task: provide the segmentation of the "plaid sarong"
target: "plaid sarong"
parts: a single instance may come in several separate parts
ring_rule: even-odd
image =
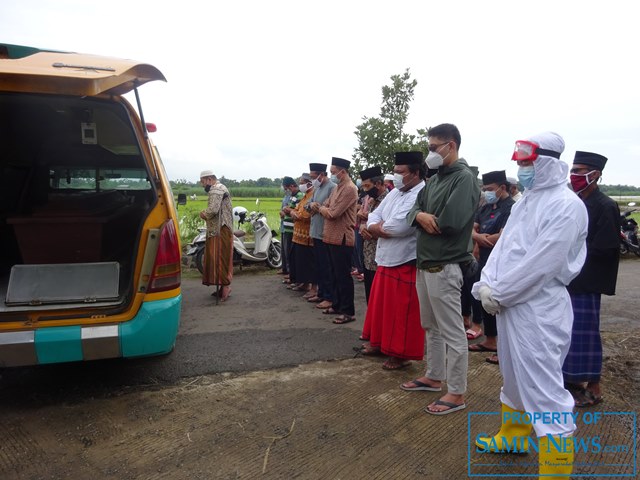
[[[602,345],[599,327],[600,321],[600,313],[601,293],[587,293],[585,294],[570,294],[574,316],[571,345],[562,369],[565,383],[577,384],[585,382],[599,382],[602,368]]]

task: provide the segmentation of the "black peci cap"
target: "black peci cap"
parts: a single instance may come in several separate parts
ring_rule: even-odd
[[[310,162],[309,167],[310,172],[326,172],[327,170],[327,164],[319,163],[311,163]]]
[[[504,184],[508,184],[505,170],[499,171],[493,171],[482,175],[482,185],[494,184],[494,183],[499,185]]]
[[[380,166],[375,166],[363,170],[359,172],[359,174],[362,180],[367,180],[374,177],[381,177],[382,175],[382,170]]]
[[[424,161],[424,156],[422,152],[418,151],[411,151],[409,152],[396,152],[394,156],[395,158],[395,165],[406,165],[419,164]]]
[[[573,162],[575,164],[581,164],[588,165],[595,168],[597,170],[601,171],[603,170],[608,159],[605,157],[596,153],[580,151],[576,151],[575,156]]]
[[[332,157],[332,162],[331,164],[340,168],[349,169],[350,165],[350,161],[337,157]]]

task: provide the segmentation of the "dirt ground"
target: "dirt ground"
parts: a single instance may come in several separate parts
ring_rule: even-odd
[[[405,371],[385,372],[379,367],[383,359],[356,357],[344,353],[335,357],[292,367],[199,375],[164,384],[156,383],[118,388],[95,396],[92,388],[68,397],[35,395],[26,384],[23,400],[11,389],[12,397],[0,396],[0,479],[289,479],[412,479],[417,478],[456,479],[483,472],[486,479],[513,473],[535,475],[537,468],[521,460],[519,466],[489,465],[481,455],[472,451],[468,440],[480,432],[495,432],[500,418],[485,413],[498,411],[501,380],[498,368],[483,361],[486,355],[470,354],[468,405],[466,412],[436,418],[423,412],[425,405],[438,398],[438,393],[400,391],[398,384],[421,375],[425,364],[417,361]],[[629,258],[622,261],[617,297],[603,299],[603,334],[605,349],[603,380],[605,402],[596,408],[598,412],[637,412],[640,406],[640,337],[638,326],[640,307],[640,259]],[[635,429],[629,415],[609,415],[599,424],[578,421],[581,434],[599,435],[612,445],[628,445]],[[278,278],[271,274],[243,277],[264,284],[264,290],[253,288],[255,297],[222,306],[239,323],[246,305],[258,300]],[[260,312],[261,319],[278,318],[283,308],[294,312],[301,308],[299,299],[283,294],[279,301]],[[616,453],[614,474],[634,475],[635,450]],[[577,467],[575,473],[603,473],[594,466]],[[355,337],[363,321],[349,325]],[[237,293],[243,281],[240,274],[235,281]],[[518,457],[536,461],[535,453]],[[196,310],[184,314],[197,318]]]

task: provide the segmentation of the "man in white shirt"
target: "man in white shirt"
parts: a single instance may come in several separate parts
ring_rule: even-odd
[[[424,355],[424,331],[421,326],[419,303],[415,286],[416,278],[416,228],[409,225],[406,220],[407,212],[413,207],[418,193],[425,185],[426,168],[422,152],[397,152],[395,156],[394,179],[394,188],[374,211],[369,214],[366,230],[363,230],[363,238],[374,238],[378,240],[375,260],[378,265],[372,287],[363,330],[362,338],[370,341],[361,348],[360,353],[369,355],[381,353],[390,357],[383,365],[383,369],[394,370],[408,366],[411,360],[422,360]]]

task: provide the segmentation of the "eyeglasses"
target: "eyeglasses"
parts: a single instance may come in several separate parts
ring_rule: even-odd
[[[428,146],[428,150],[431,152],[435,152],[442,146],[446,145],[451,142],[446,142],[441,144],[435,145],[436,144],[431,144]]]

